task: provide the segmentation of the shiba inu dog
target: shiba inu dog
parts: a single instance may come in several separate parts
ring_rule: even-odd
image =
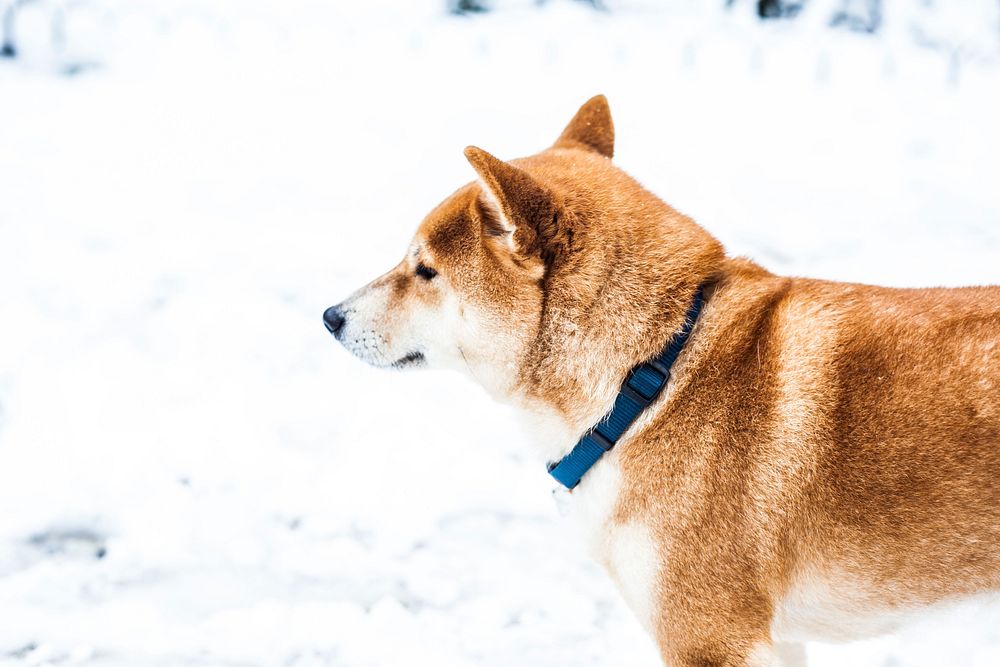
[[[649,192],[613,164],[614,131],[606,99],[598,95],[583,106],[551,147],[534,156],[505,162],[474,146],[464,152],[479,178],[451,195],[425,218],[400,264],[324,314],[325,325],[349,351],[377,367],[450,367],[468,373],[498,399],[516,405],[536,437],[539,454],[562,484],[588,544],[657,643],[666,665],[682,667],[802,664],[804,639],[849,639],[885,631],[916,610],[1000,589],[1000,286],[953,289],[896,289],[776,276],[747,259],[728,257],[712,235]]]

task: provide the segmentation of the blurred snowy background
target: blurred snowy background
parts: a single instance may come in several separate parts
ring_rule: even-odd
[[[510,158],[548,146],[581,102],[597,92],[608,94],[618,129],[617,161],[672,204],[695,217],[736,253],[751,255],[774,271],[898,285],[1000,283],[1000,3],[995,0],[607,0],[581,1],[375,0],[0,0],[3,36],[0,61],[0,665],[458,667],[621,665],[656,667],[657,654],[598,567],[588,561],[558,521],[547,476],[504,410],[460,377],[427,373],[390,374],[365,368],[336,346],[319,320],[323,309],[398,260],[422,215],[473,174],[460,152],[470,142]],[[962,610],[892,636],[845,646],[810,645],[814,665],[871,667],[1000,666],[1000,614],[995,607]]]

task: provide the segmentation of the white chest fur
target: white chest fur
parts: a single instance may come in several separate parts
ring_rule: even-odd
[[[555,495],[560,510],[591,556],[605,567],[627,603],[643,626],[652,633],[657,615],[657,581],[660,570],[661,553],[648,527],[640,522],[618,523],[614,518],[623,482],[618,456],[631,438],[627,433],[614,449],[602,457],[572,492],[558,486]],[[567,453],[577,441],[580,429],[567,428],[557,414],[542,412],[522,412],[521,416],[527,432],[533,436],[545,461],[557,460]],[[637,421],[632,430],[641,429],[654,413],[656,409],[648,409]]]
[[[564,505],[567,515],[592,557],[603,565],[620,590],[624,599],[647,631],[653,632],[655,627],[657,578],[659,573],[659,551],[647,526],[638,522],[620,523],[614,520],[613,513],[617,504],[622,482],[617,457],[614,452],[604,456],[587,475],[584,481],[573,492],[561,492],[560,503]]]

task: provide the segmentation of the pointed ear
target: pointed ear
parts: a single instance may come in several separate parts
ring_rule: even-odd
[[[478,174],[488,201],[484,202],[486,219],[484,223],[487,233],[493,236],[506,237],[510,250],[524,256],[545,256],[546,244],[554,234],[558,206],[552,193],[524,170],[500,160],[483,150],[473,146],[465,148],[465,155]]]
[[[613,157],[614,147],[614,128],[607,99],[602,95],[597,95],[586,102],[578,111],[555,143],[554,147],[582,147],[595,151],[604,156],[609,158]]]

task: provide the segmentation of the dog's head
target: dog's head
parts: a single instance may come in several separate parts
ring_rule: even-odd
[[[644,264],[678,253],[674,261],[683,261],[691,254],[683,248],[699,228],[661,202],[611,163],[615,135],[606,99],[599,95],[583,105],[552,147],[532,157],[505,162],[476,147],[468,147],[464,153],[480,178],[456,191],[426,217],[398,265],[323,314],[326,327],[352,353],[372,365],[391,368],[444,367],[465,370],[494,393],[508,394],[525,381],[526,369],[553,355],[554,340],[584,342],[593,328],[630,346],[631,336],[621,336],[620,323],[608,323],[610,317],[632,317],[629,308],[643,308],[628,275],[638,271],[630,256],[641,250]],[[629,325],[632,329],[665,311],[657,307],[653,313],[636,313]],[[676,217],[671,239],[660,239],[663,218]]]

